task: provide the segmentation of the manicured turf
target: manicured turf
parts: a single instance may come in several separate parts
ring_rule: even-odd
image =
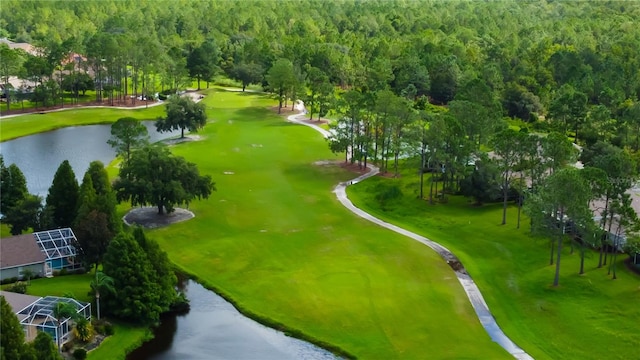
[[[97,108],[81,108],[54,112],[43,114],[31,114],[8,118],[0,120],[0,141],[4,141],[41,132],[49,131],[64,127],[95,124],[102,124],[111,123],[122,117],[132,117],[141,120],[152,120],[164,115],[165,106],[161,105],[144,109],[131,110],[121,109]]]
[[[413,170],[406,170],[400,179],[373,178],[349,188],[348,194],[356,205],[377,216],[428,237],[446,246],[458,256],[479,286],[496,319],[507,335],[536,359],[626,359],[637,358],[640,345],[640,277],[627,271],[622,263],[623,255],[619,257],[617,280],[611,280],[606,269],[597,269],[597,253],[590,253],[585,265],[586,275],[578,276],[579,256],[577,251],[571,256],[567,245],[563,255],[560,287],[554,289],[551,285],[555,267],[548,265],[548,241],[530,237],[526,219],[520,231],[516,229],[516,208],[509,209],[507,226],[500,226],[502,205],[491,205],[479,208],[470,206],[466,198],[450,197],[448,204],[431,205],[416,198],[418,179]],[[405,194],[404,198],[387,206],[387,211],[382,211],[374,198],[376,184],[382,182],[397,183]]]
[[[453,272],[433,251],[421,245],[355,217],[338,203],[331,191],[335,183],[356,176],[335,167],[313,165],[315,160],[336,159],[329,151],[325,141],[312,129],[288,123],[263,108],[273,102],[263,95],[218,92],[205,99],[213,121],[201,133],[203,141],[181,144],[173,147],[173,152],[198,164],[201,172],[213,176],[218,190],[210,199],[191,203],[190,208],[196,215],[195,219],[150,232],[150,236],[158,240],[175,264],[232,299],[243,309],[258,317],[287,326],[319,341],[327,342],[363,359],[483,358],[488,359],[509,358],[508,354],[492,342],[480,324]]]
[[[66,294],[71,294],[78,300],[86,302],[92,301],[89,292],[91,291],[90,284],[92,277],[92,273],[86,273],[88,274],[76,275],[57,276],[52,278],[43,278],[31,280],[31,285],[28,286],[26,294],[38,296],[63,296]]]
[[[108,337],[101,343],[99,347],[89,352],[88,357],[89,360],[108,360],[125,359],[127,354],[137,348],[144,342],[150,339],[153,335],[149,329],[142,327],[133,327],[127,324],[117,323],[114,324],[114,335]]]

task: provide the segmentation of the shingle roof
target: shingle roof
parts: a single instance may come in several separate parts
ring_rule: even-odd
[[[15,313],[19,312],[40,299],[41,297],[22,294],[3,291],[0,291],[0,296],[3,296],[14,312]]]
[[[10,268],[18,266],[36,263],[40,262],[44,262],[46,258],[44,253],[39,248],[33,234],[24,234],[15,236],[3,238],[0,239],[0,268]]]

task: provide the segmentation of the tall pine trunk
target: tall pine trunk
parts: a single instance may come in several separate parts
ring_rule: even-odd
[[[561,209],[560,213],[561,225],[560,231],[557,233],[559,234],[558,239],[558,243],[556,259],[556,267],[554,279],[553,286],[556,287],[559,285],[559,279],[561,259],[561,254],[563,242],[563,239],[564,231],[561,230],[564,228],[563,218],[564,214],[564,209]]]

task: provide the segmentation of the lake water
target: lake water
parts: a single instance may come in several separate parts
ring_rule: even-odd
[[[155,338],[127,356],[127,360],[180,360],[184,359],[197,360],[324,360],[337,359],[333,354],[304,341],[289,337],[281,332],[262,325],[242,315],[227,301],[193,281],[187,281],[186,294],[190,301],[191,309],[187,315],[171,315],[163,317],[161,326],[154,332]]]
[[[110,125],[89,125],[87,126],[69,127],[24,137],[0,143],[0,152],[3,156],[6,167],[15,162],[24,174],[27,180],[27,186],[30,193],[46,197],[47,193],[57,169],[64,160],[68,159],[80,184],[90,162],[98,160],[107,165],[115,158],[115,150],[106,142],[110,137]],[[158,133],[155,129],[154,121],[145,121],[144,123],[148,130],[151,143],[167,138],[179,136],[181,131]]]

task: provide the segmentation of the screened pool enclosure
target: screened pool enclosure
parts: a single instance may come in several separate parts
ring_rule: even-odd
[[[45,271],[46,275],[51,275],[53,270],[63,270],[61,269],[74,270],[80,268],[82,265],[75,261],[77,253],[76,249],[74,245],[77,241],[73,231],[69,228],[64,228],[60,229],[50,230],[33,233],[38,246],[46,256],[45,267]]]
[[[60,336],[60,345],[71,339],[72,321],[71,317],[57,319],[55,310],[58,303],[66,303],[71,305],[76,311],[77,315],[89,320],[91,317],[91,304],[78,301],[74,299],[60,297],[49,296],[41,298],[17,313],[20,322],[24,329],[28,340],[35,338],[36,331],[43,331],[47,333],[57,342],[58,336]]]

